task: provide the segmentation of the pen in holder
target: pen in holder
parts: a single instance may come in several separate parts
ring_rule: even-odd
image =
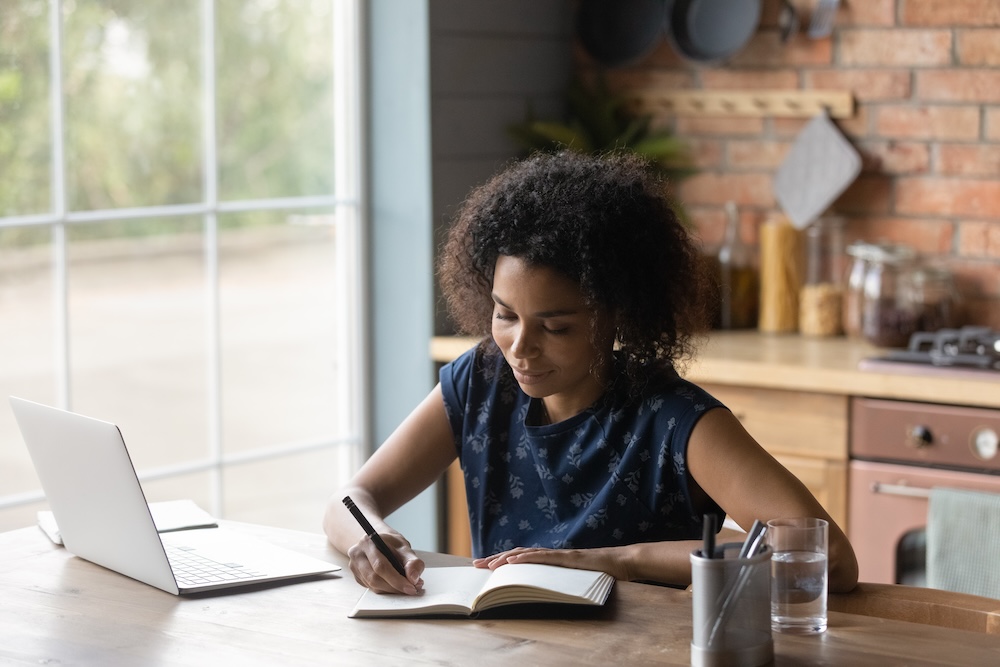
[[[740,552],[744,545],[739,543],[727,543],[716,548],[712,558],[703,557],[701,549],[691,552],[693,603],[693,633],[691,645],[691,665],[698,667],[728,666],[753,667],[767,664],[773,660],[773,644],[770,619],[770,564],[772,551],[769,546],[752,550],[749,555],[742,558]]]

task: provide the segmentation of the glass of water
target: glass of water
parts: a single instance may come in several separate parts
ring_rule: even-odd
[[[766,540],[773,550],[771,566],[771,624],[774,631],[793,634],[815,634],[824,632],[827,627],[828,566],[828,522],[822,519],[806,517],[770,520],[767,524]]]

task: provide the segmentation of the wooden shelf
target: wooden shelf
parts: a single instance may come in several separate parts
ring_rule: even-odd
[[[641,91],[629,95],[630,108],[635,112],[657,114],[664,113],[681,116],[700,115],[768,117],[812,117],[825,110],[831,118],[848,118],[854,115],[854,99],[850,91],[817,90],[813,91],[786,90],[735,91],[713,90],[676,90],[672,91]]]

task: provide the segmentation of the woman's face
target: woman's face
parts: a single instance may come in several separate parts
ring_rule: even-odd
[[[580,290],[574,282],[548,267],[531,266],[517,257],[499,256],[495,266],[492,295],[494,303],[492,336],[514,373],[515,378],[524,392],[534,398],[552,398],[545,405],[555,421],[565,419],[588,408],[603,392],[603,381],[610,363],[613,342],[609,318],[599,315],[596,320],[598,335],[592,336],[593,310],[586,306]],[[599,355],[605,360],[605,368],[593,370]]]

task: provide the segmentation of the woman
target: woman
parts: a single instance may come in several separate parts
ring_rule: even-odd
[[[376,591],[418,594],[424,565],[404,538],[383,519],[438,479],[457,456],[465,477],[476,566],[495,568],[507,563],[542,563],[605,571],[620,579],[684,585],[690,582],[689,552],[698,547],[705,515],[728,516],[747,529],[755,520],[808,515],[830,520],[830,590],[849,591],[857,582],[857,564],[849,541],[807,489],[753,440],[728,409],[700,388],[680,378],[677,368],[693,354],[695,336],[705,329],[710,300],[699,252],[672,210],[660,183],[637,157],[621,155],[597,157],[565,152],[555,155],[538,154],[507,169],[471,194],[461,209],[441,255],[440,278],[453,320],[463,333],[485,337],[482,343],[442,369],[439,383],[330,503],[323,525],[332,544],[349,555],[356,580]],[[348,493],[403,562],[406,576],[398,574],[339,502]]]

